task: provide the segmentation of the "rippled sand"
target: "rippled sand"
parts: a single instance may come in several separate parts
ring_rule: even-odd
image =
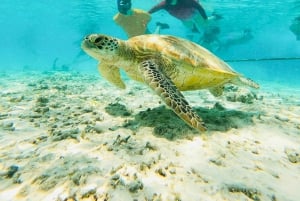
[[[238,201],[242,200],[269,201],[300,201],[300,145],[300,89],[276,86],[261,83],[262,89],[252,92],[244,88],[228,87],[222,98],[215,98],[206,90],[183,93],[187,99],[203,119],[209,131],[201,134],[189,127],[170,110],[163,106],[158,96],[154,95],[145,85],[128,80],[126,90],[118,90],[96,75],[57,72],[49,73],[0,74],[0,201],[28,200],[60,201],[69,200],[110,200],[117,201],[124,200],[201,201]]]

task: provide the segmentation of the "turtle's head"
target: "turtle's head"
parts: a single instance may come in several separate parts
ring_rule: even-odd
[[[82,49],[89,55],[98,60],[108,60],[113,57],[117,56],[117,49],[118,51],[120,41],[116,38],[100,34],[90,34],[85,37],[81,45]]]

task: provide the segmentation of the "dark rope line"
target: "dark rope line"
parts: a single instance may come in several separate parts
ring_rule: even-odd
[[[300,57],[292,57],[288,58],[289,57],[285,58],[260,58],[254,59],[256,58],[246,59],[240,59],[224,60],[227,62],[241,62],[256,61],[269,61],[284,60],[300,60]]]

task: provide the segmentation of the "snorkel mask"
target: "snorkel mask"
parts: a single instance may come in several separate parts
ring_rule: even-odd
[[[131,0],[117,0],[118,10],[121,14],[127,15],[129,10],[131,9]]]
[[[166,0],[166,4],[168,5],[172,5],[173,6],[177,4],[178,2],[178,0]]]

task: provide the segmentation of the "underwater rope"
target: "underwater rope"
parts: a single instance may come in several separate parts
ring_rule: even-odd
[[[258,58],[254,59],[256,58],[244,59],[240,59],[224,60],[227,62],[243,62],[258,61],[269,61],[284,60],[300,60],[300,57],[285,57],[287,58],[281,57],[283,58],[277,57],[279,58]]]

